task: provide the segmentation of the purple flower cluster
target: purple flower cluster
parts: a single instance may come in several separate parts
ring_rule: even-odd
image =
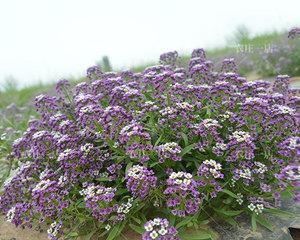
[[[79,219],[96,220],[95,228],[104,235],[114,228],[113,232],[120,232],[116,228],[133,222],[141,222],[153,212],[153,205],[159,205],[154,213],[170,216],[177,221],[187,215],[201,214],[200,205],[209,200],[211,205],[223,203],[225,189],[238,196],[232,202],[232,208],[238,207],[259,214],[266,208],[280,206],[280,194],[287,189],[295,190],[299,183],[299,160],[300,152],[299,123],[299,98],[289,88],[289,76],[279,75],[273,83],[260,80],[249,82],[237,73],[237,68],[233,58],[225,59],[220,69],[207,59],[203,49],[195,49],[186,69],[177,65],[178,52],[165,53],[160,58],[162,65],[152,66],[139,73],[129,71],[104,73],[97,67],[88,68],[86,82],[79,83],[73,88],[65,79],[59,82],[57,88],[59,97],[43,95],[36,96],[35,103],[39,117],[30,121],[27,129],[22,136],[13,142],[11,156],[20,162],[15,161],[17,168],[7,180],[0,195],[0,209],[14,225],[31,227],[36,222],[53,223],[49,228],[49,239],[56,239],[63,235],[62,229],[66,229]],[[177,239],[176,231],[164,218],[147,222],[143,239]],[[299,200],[299,193],[295,192],[295,200]]]
[[[126,185],[128,190],[132,193],[134,197],[139,197],[140,199],[144,199],[148,194],[150,191],[156,187],[157,177],[154,176],[154,172],[144,167],[139,165],[135,165],[129,169],[126,175]]]
[[[192,175],[190,173],[182,172],[172,172],[167,181],[167,188],[163,191],[167,199],[167,206],[171,209],[171,213],[176,216],[183,217],[187,214],[194,214],[198,211],[200,202],[201,202],[200,195],[198,188],[198,183],[194,180]]]
[[[166,159],[170,159],[173,161],[181,161],[181,157],[180,154],[182,149],[181,148],[177,143],[173,142],[170,142],[162,145],[160,145],[155,148],[157,152],[159,157],[159,160],[162,164]]]

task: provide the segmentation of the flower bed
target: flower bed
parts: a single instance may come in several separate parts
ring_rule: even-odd
[[[4,185],[0,200],[0,210],[7,215],[7,220],[18,226],[29,227],[42,222],[48,225],[48,239],[70,238],[79,236],[117,239],[124,229],[129,227],[140,234],[144,240],[153,239],[182,239],[186,228],[197,228],[212,219],[221,220],[234,224],[234,218],[242,213],[251,216],[253,229],[258,223],[268,228],[272,227],[263,217],[264,213],[280,213],[281,197],[288,195],[299,201],[299,193],[295,192],[299,179],[299,126],[297,108],[300,99],[288,88],[289,76],[279,75],[273,84],[262,80],[250,82],[236,73],[237,68],[233,59],[225,59],[221,70],[217,73],[212,62],[206,59],[204,49],[195,49],[187,69],[179,67],[177,51],[160,55],[161,65],[146,68],[141,74],[128,71],[117,73],[103,73],[97,66],[87,69],[87,80],[73,87],[64,79],[57,84],[57,96],[38,95],[34,101],[41,118],[29,122],[23,136],[13,142],[13,155],[20,160],[20,166]]]

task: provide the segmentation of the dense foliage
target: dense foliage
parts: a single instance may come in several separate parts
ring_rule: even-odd
[[[126,227],[130,227],[142,235],[142,239],[180,239],[186,227],[197,227],[207,220],[208,216],[234,223],[234,217],[240,214],[250,214],[254,226],[258,223],[269,226],[263,217],[263,212],[274,212],[280,207],[282,195],[290,194],[299,202],[299,193],[293,191],[299,182],[299,125],[297,109],[299,99],[289,87],[289,76],[279,75],[273,84],[262,80],[250,82],[236,73],[237,69],[233,59],[224,59],[221,71],[217,72],[211,61],[207,60],[203,49],[195,49],[186,69],[177,66],[177,52],[170,52],[160,56],[161,65],[146,68],[141,74],[125,71],[118,73],[103,73],[97,66],[87,69],[87,80],[73,87],[64,79],[57,84],[57,96],[38,95],[34,102],[41,117],[29,121],[28,126],[22,137],[14,141],[12,155],[20,161],[19,167],[5,183],[0,199],[0,208],[10,222],[18,226],[31,227],[36,223],[47,223],[49,240],[62,237],[93,236],[116,239]]]

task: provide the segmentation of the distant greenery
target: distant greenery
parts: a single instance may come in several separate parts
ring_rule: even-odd
[[[285,33],[273,31],[252,36],[246,27],[241,26],[234,32],[232,37],[227,40],[227,46],[210,49],[206,49],[207,57],[220,65],[220,61],[225,58],[230,57],[235,58],[239,66],[239,71],[241,75],[246,75],[255,74],[264,77],[274,76],[278,73],[283,74],[287,74],[293,76],[300,76],[300,41],[296,40],[288,42],[287,38]],[[0,109],[8,105],[13,102],[18,106],[23,106],[29,103],[35,95],[53,89],[54,83],[41,83],[19,89],[17,86],[17,80],[11,76],[6,79],[5,83],[0,86]],[[100,66],[103,72],[118,71],[122,69],[114,69],[108,56],[103,56],[100,61],[96,62],[96,65]],[[128,67],[135,72],[139,72],[146,68],[146,67],[158,64],[158,62],[150,62]],[[182,65],[188,64],[189,54],[180,54],[180,60]],[[81,81],[81,77],[72,79],[71,82],[77,82]],[[271,53],[266,53],[267,50],[271,50]],[[249,48],[251,48],[253,52],[250,52]],[[275,50],[271,48],[275,46]]]

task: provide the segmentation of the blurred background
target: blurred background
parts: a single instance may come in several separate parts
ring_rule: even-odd
[[[172,0],[154,0],[150,1],[142,0],[111,0],[107,1],[97,0],[25,0],[0,0],[0,84],[2,90],[13,88],[22,88],[35,85],[52,83],[60,78],[80,78],[88,67],[96,64],[100,65],[108,71],[126,69],[140,70],[144,66],[156,63],[160,54],[167,51],[177,50],[183,59],[195,48],[202,47],[209,51],[208,55],[212,57],[221,57],[234,56],[240,58],[237,62],[243,64],[241,72],[254,74],[253,69],[258,68],[250,63],[254,57],[268,54],[281,61],[281,65],[286,65],[288,60],[277,58],[276,54],[277,48],[282,42],[281,36],[292,27],[300,25],[299,11],[300,7],[300,0],[249,1],[230,0],[226,1]],[[255,74],[272,75],[285,70],[275,64],[271,66],[263,66],[270,69],[256,69]],[[290,55],[290,51],[284,53]]]

